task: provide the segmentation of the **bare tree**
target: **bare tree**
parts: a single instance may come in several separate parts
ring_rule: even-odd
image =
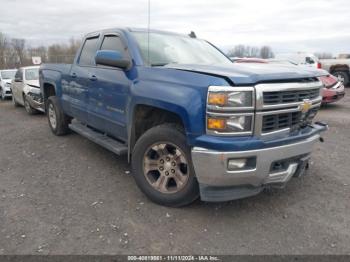
[[[0,67],[2,68],[6,66],[6,59],[7,51],[6,53],[8,46],[8,41],[6,37],[3,33],[0,32]]]
[[[243,45],[235,45],[233,49],[229,50],[228,54],[226,54],[230,57],[244,57],[245,53],[245,46]]]
[[[25,64],[27,59],[25,51],[25,39],[21,39],[15,38],[11,40],[11,43],[12,47],[16,54],[18,58],[18,61],[19,65],[23,65]]]
[[[267,46],[262,46],[260,50],[260,57],[264,59],[273,58],[274,56],[273,52],[272,51],[271,47]]]
[[[229,50],[228,55],[228,56],[235,57],[262,57],[262,55],[266,56],[268,57],[269,58],[273,56],[273,54],[270,47],[263,46],[261,50],[259,47],[253,46],[248,46],[240,44],[241,45],[235,45],[233,49]],[[265,52],[267,52],[267,54],[265,55]],[[266,49],[267,47],[267,51]]]
[[[250,52],[249,57],[259,57],[260,49],[257,47],[254,46],[250,48]]]

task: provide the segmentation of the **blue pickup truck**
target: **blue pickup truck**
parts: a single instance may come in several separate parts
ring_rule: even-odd
[[[40,85],[44,100],[50,128],[55,135],[65,135],[71,130],[82,135],[119,155],[127,155],[132,165],[132,173],[138,186],[150,199],[159,204],[170,206],[182,206],[190,203],[199,197],[204,201],[226,201],[255,195],[267,187],[282,187],[293,177],[301,176],[308,164],[313,144],[321,138],[320,133],[328,128],[323,122],[311,123],[321,104],[320,90],[322,86],[319,77],[328,73],[321,70],[279,64],[233,64],[218,48],[206,41],[189,36],[160,31],[124,28],[115,28],[87,34],[72,64],[43,64],[40,70]]]

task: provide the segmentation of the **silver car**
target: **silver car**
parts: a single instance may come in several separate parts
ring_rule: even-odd
[[[15,106],[19,106],[20,105],[24,106],[28,114],[34,114],[39,111],[44,112],[43,101],[40,89],[39,80],[39,66],[31,66],[29,67],[22,67],[18,69],[16,73],[15,78],[12,82],[12,100]]]
[[[11,82],[14,78],[15,74],[17,70],[15,69],[9,69],[5,70],[1,70],[0,73],[0,96],[3,101],[4,99],[12,96],[11,91]]]

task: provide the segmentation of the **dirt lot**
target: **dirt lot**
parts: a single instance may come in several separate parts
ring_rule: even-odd
[[[217,204],[198,202],[186,208],[174,209],[159,206],[148,201],[135,185],[126,158],[120,158],[76,134],[56,138],[49,129],[45,115],[28,116],[22,108],[15,108],[10,101],[0,102],[0,254],[130,254],[134,253],[153,254],[290,254],[350,254],[350,89],[346,89],[349,95],[340,103],[323,108],[317,118],[327,121],[332,129],[324,135],[325,143],[317,143],[308,175],[300,179],[293,179],[284,190],[272,190],[248,199]]]

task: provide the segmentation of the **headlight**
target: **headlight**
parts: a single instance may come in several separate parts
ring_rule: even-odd
[[[253,94],[254,90],[250,87],[245,88],[239,87],[231,87],[226,91],[224,87],[210,86],[208,92],[208,97],[207,101],[209,108],[216,109],[223,109],[227,108],[238,109],[252,109],[254,105]]]
[[[226,116],[220,115],[213,115],[209,114],[207,117],[207,129],[208,133],[228,135],[229,134],[236,135],[234,134],[247,135],[252,134],[253,124],[253,113],[245,113],[241,115],[230,115]]]
[[[216,86],[211,86],[208,88],[207,105],[207,110],[206,125],[208,134],[217,135],[235,136],[238,135],[252,135],[253,133],[255,98],[255,92],[253,87]]]

